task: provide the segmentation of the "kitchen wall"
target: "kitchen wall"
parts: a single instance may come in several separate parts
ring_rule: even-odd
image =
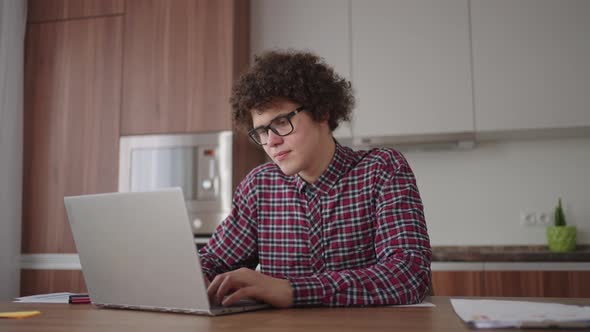
[[[22,75],[24,34],[26,11],[26,2],[19,0],[0,1],[0,157],[0,301],[10,299],[18,295],[19,279],[21,219],[22,143],[22,108],[22,92],[23,80]]]
[[[315,51],[352,83],[358,100],[350,130],[335,133],[344,142],[350,138],[370,140],[377,136],[399,139],[410,135],[413,139],[433,140],[428,134],[453,133],[500,138],[502,141],[481,141],[471,150],[404,151],[417,176],[433,245],[545,245],[545,225],[523,226],[520,221],[522,212],[552,213],[558,198],[562,196],[568,221],[579,228],[578,243],[590,245],[590,149],[587,82],[590,76],[585,55],[590,53],[590,46],[581,32],[588,28],[584,14],[590,11],[587,2],[553,0],[537,1],[429,0],[363,1],[318,0],[312,1],[268,0],[252,0],[252,54],[271,48],[295,48]],[[586,138],[521,140],[513,137],[531,137],[539,134],[570,138],[579,128],[586,132]]]
[[[523,226],[520,222],[520,211],[539,212],[552,212],[558,198],[562,196],[567,222],[578,227],[578,244],[590,244],[590,138],[491,142],[480,143],[472,150],[412,151],[403,152],[415,172],[424,204],[432,245],[545,245],[545,226]]]

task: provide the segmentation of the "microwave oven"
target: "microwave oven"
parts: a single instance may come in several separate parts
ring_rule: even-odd
[[[232,150],[233,134],[230,130],[210,133],[145,135],[124,136],[120,138],[119,181],[118,188],[120,192],[132,192],[149,191],[172,187],[182,187],[191,226],[194,234],[204,236],[212,234],[216,228],[226,217],[230,213],[232,194]]]

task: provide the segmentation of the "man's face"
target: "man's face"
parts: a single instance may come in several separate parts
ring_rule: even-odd
[[[283,136],[278,135],[271,130],[265,131],[266,135],[266,143],[263,147],[268,156],[276,163],[285,175],[292,175],[309,170],[313,169],[315,165],[314,161],[319,159],[314,155],[321,139],[323,132],[327,130],[327,122],[315,122],[307,111],[301,111],[290,118],[293,130],[290,134]],[[283,117],[296,110],[300,105],[287,100],[277,100],[270,105],[261,112],[255,109],[251,111],[253,124],[253,128],[270,125],[268,124],[282,123],[290,129],[288,120]]]

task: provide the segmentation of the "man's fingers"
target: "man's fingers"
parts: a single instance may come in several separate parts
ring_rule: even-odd
[[[219,287],[225,278],[224,274],[216,276],[213,280],[209,285],[207,289],[207,293],[209,298],[215,305],[219,304],[219,301],[217,301],[216,294]]]
[[[208,278],[209,277],[203,276],[205,284],[205,287],[208,288],[210,284],[210,282]]]
[[[230,306],[237,302],[238,301],[244,298],[256,298],[255,286],[249,286],[240,289],[225,298],[222,303],[223,306]]]
[[[227,275],[223,280],[217,289],[217,290],[215,294],[217,300],[221,302],[225,296],[227,294],[233,289],[237,288],[235,277],[230,276],[232,275]]]

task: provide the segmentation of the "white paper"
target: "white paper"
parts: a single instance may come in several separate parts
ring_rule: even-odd
[[[451,303],[456,313],[462,320],[479,328],[530,327],[568,326],[573,327],[590,327],[590,306],[581,306],[552,303],[521,301],[485,300],[451,299]]]
[[[41,294],[37,295],[15,298],[13,302],[22,303],[69,303],[69,296],[77,294],[77,293],[62,292],[60,293]]]
[[[432,303],[428,302],[424,301],[424,302],[418,304],[406,305],[393,305],[390,307],[437,307]]]
[[[430,297],[426,297],[424,301],[420,303],[416,304],[408,305],[393,305],[387,307],[436,307],[431,301]]]

